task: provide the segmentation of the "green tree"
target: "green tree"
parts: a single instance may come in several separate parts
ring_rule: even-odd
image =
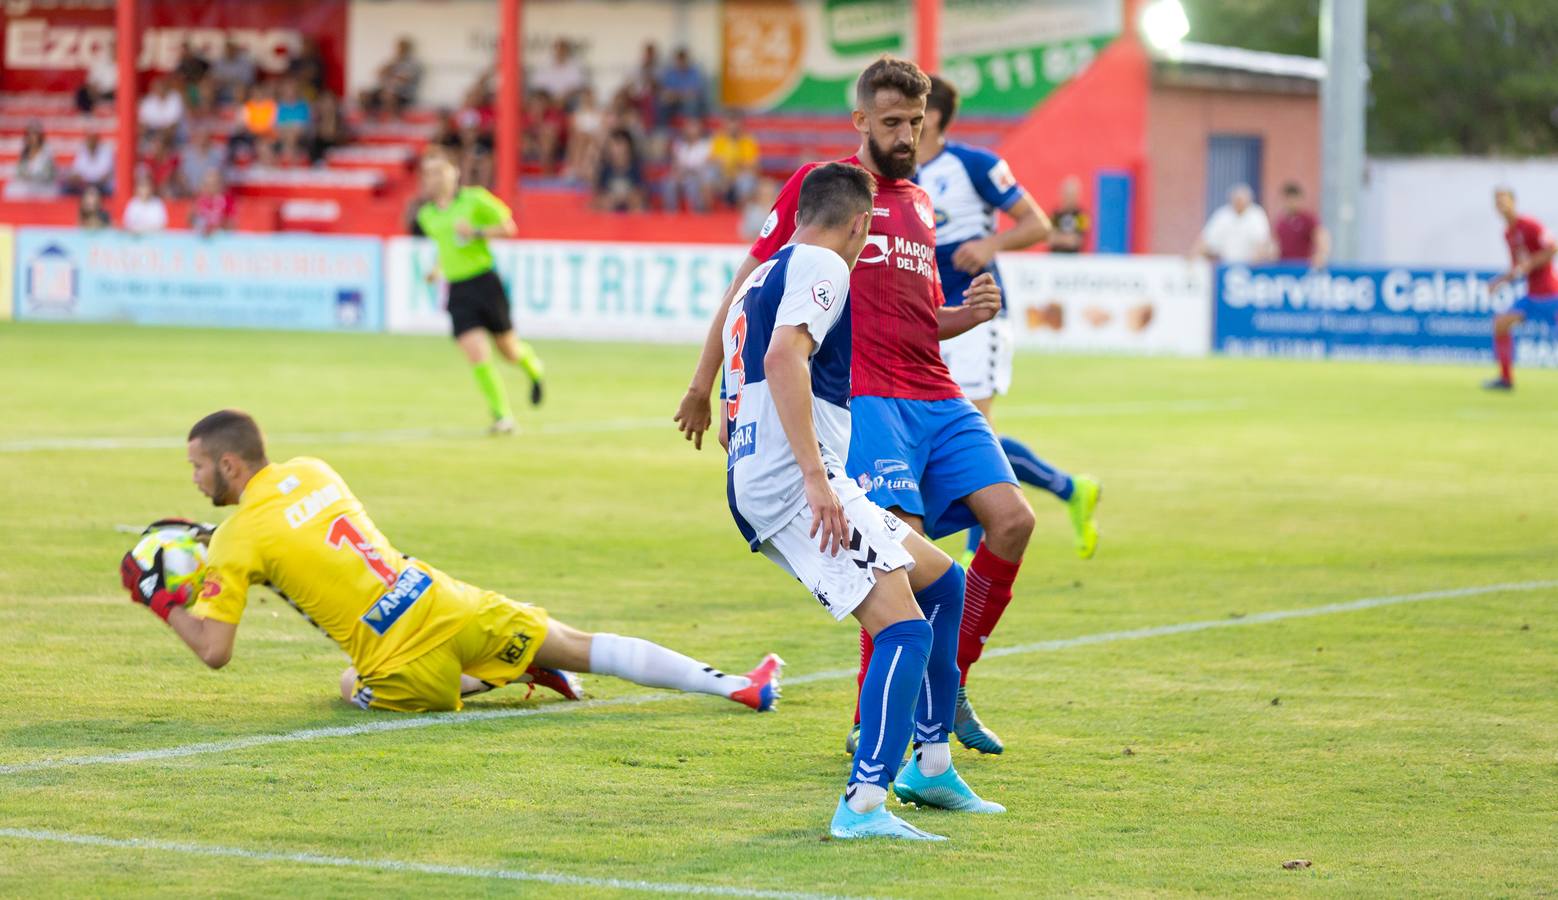
[[[1368,57],[1371,74],[1368,125],[1370,154],[1530,154],[1558,152],[1558,4],[1551,0],[1368,0]],[[1319,55],[1319,0],[1185,0],[1194,40],[1266,51]]]

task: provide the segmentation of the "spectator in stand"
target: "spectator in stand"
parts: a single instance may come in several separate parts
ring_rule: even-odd
[[[729,112],[721,120],[721,125],[711,141],[710,155],[714,165],[715,191],[724,202],[734,207],[742,206],[755,188],[759,177],[760,149],[756,140],[744,127],[744,123],[739,113]]]
[[[562,107],[571,109],[579,93],[589,86],[588,73],[575,55],[573,46],[565,39],[559,38],[554,42],[552,62],[535,69],[527,81],[529,87],[547,94]]]
[[[235,200],[227,187],[220,171],[213,170],[206,173],[191,207],[190,228],[203,236],[208,236],[219,230],[231,230],[235,214]]]
[[[59,195],[59,176],[53,152],[48,146],[40,124],[32,122],[24,132],[23,143],[13,176],[5,185],[4,199],[53,199]]]
[[[193,196],[210,173],[214,172],[225,177],[227,158],[226,151],[214,142],[208,130],[198,127],[192,131],[189,143],[180,154],[174,189],[177,195],[185,197]]]
[[[162,231],[167,227],[168,221],[167,209],[163,200],[157,193],[149,176],[144,172],[136,176],[133,196],[127,204],[123,214],[122,223],[124,229],[135,235],[142,235]]]
[[[93,114],[100,103],[113,99],[117,88],[118,74],[117,62],[111,51],[96,57],[89,63],[84,81],[75,94],[75,104],[78,111],[87,115]]]
[[[1069,176],[1061,183],[1059,203],[1051,213],[1052,228],[1048,242],[1049,251],[1053,253],[1080,253],[1085,251],[1091,225],[1090,216],[1081,203],[1081,181],[1075,176]]]
[[[1298,183],[1289,181],[1283,188],[1283,212],[1275,228],[1277,250],[1276,258],[1285,264],[1306,265],[1314,269],[1324,269],[1327,265],[1330,246],[1330,237],[1328,231],[1314,214],[1304,207],[1304,191]]]
[[[495,138],[491,129],[487,128],[480,113],[473,109],[463,109],[454,117],[458,128],[456,152],[448,156],[460,173],[461,183],[467,186],[477,186],[488,187],[492,185]]]
[[[569,114],[563,104],[543,89],[530,93],[525,106],[522,125],[523,136],[530,145],[525,153],[526,157],[548,173],[552,172],[562,160],[568,137]]]
[[[304,155],[304,142],[310,128],[312,113],[308,102],[303,96],[299,85],[295,78],[285,77],[280,81],[276,104],[275,128],[279,155],[283,163],[296,163],[301,161]]]
[[[739,230],[740,239],[744,242],[755,242],[760,236],[761,231],[777,199],[778,186],[772,178],[759,178],[752,193],[742,206]]]
[[[630,106],[640,123],[640,128],[645,129],[655,124],[658,118],[660,61],[658,47],[651,42],[644,45],[640,66],[628,78],[613,98],[613,107],[625,98],[625,105]]]
[[[67,194],[82,194],[89,187],[95,188],[104,194],[110,193],[114,164],[113,148],[94,131],[85,136],[83,143],[76,153],[62,186]]]
[[[322,52],[317,39],[311,35],[303,37],[300,49],[289,61],[286,75],[296,81],[303,96],[311,101],[317,98],[325,89],[325,65]]]
[[[224,55],[212,64],[211,76],[218,104],[230,104],[240,102],[257,81],[257,70],[256,63],[246,47],[235,40],[229,39],[226,44]]]
[[[180,156],[171,134],[163,133],[156,140],[152,153],[142,160],[140,168],[148,177],[156,192],[160,194],[176,193],[180,160]]]
[[[663,127],[680,117],[700,118],[705,115],[707,107],[707,84],[704,74],[692,61],[688,50],[683,47],[677,49],[672,63],[658,75],[658,95],[659,99],[658,124]]]
[[[594,171],[598,162],[606,118],[605,114],[597,105],[594,91],[587,87],[579,95],[578,100],[570,118],[566,151],[566,173],[568,177],[587,182],[589,174]]]
[[[311,163],[317,166],[325,162],[329,150],[351,143],[351,136],[339,100],[332,92],[327,90],[319,92],[314,103],[314,120],[309,142],[309,156]]]
[[[173,75],[179,81],[188,108],[197,112],[207,111],[215,106],[215,85],[210,79],[211,64],[199,54],[191,42],[186,40],[181,46],[180,55],[174,66]]]
[[[111,226],[111,219],[103,204],[103,196],[96,186],[88,185],[81,193],[78,205],[78,225],[82,230],[93,231],[101,230]]]
[[[682,129],[671,145],[671,167],[663,183],[663,205],[666,212],[677,212],[683,200],[690,212],[703,212],[708,209],[712,170],[711,153],[712,141],[704,132],[701,121],[694,117],[687,117],[683,120]]]
[[[377,84],[361,93],[360,103],[363,108],[373,113],[397,115],[403,110],[415,103],[423,75],[423,64],[416,58],[414,44],[409,37],[402,37],[398,40],[395,54],[380,70]]]
[[[595,193],[592,204],[597,209],[621,212],[639,212],[645,209],[646,187],[641,165],[631,132],[619,128],[608,137],[595,182]]]
[[[240,111],[238,127],[228,140],[229,160],[233,163],[255,157],[261,165],[268,165],[274,158],[274,141],[278,108],[269,85],[263,82],[255,85],[248,91]]]
[[[139,103],[137,119],[147,140],[154,140],[165,134],[177,137],[185,116],[185,106],[183,98],[175,89],[173,81],[170,77],[160,77],[153,82],[152,90]]]
[[[1254,202],[1253,190],[1247,184],[1237,184],[1230,190],[1228,203],[1213,212],[1192,250],[1192,256],[1204,257],[1225,264],[1250,264],[1270,260],[1272,245],[1272,235],[1268,217],[1263,208]]]

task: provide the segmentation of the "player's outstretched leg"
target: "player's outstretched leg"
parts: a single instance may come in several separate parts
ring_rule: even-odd
[[[553,619],[534,661],[540,667],[610,675],[650,687],[663,688],[721,696],[761,712],[774,709],[780,697],[780,678],[783,662],[777,655],[769,654],[750,672],[743,676],[728,675],[711,666],[646,640],[606,633],[585,633]]]
[[[904,758],[913,725],[913,713],[933,642],[932,629],[915,607],[907,577],[901,570],[884,573],[854,613],[866,629],[874,631],[874,651],[860,694],[861,735],[854,753],[847,786],[837,805],[829,829],[834,838],[889,837],[914,840],[941,840],[945,839],[916,828],[885,809],[886,792]]]
[[[1493,344],[1495,358],[1498,364],[1500,373],[1498,378],[1487,381],[1483,386],[1487,390],[1508,391],[1513,390],[1512,370],[1515,352],[1514,348],[1513,329],[1524,321],[1524,316],[1518,312],[1506,312],[1495,317]]]
[[[916,551],[917,566],[910,576],[920,582],[935,576],[929,584],[921,584],[915,597],[933,630],[933,643],[915,712],[913,755],[894,782],[894,793],[905,802],[963,812],[984,813],[1005,813],[1004,806],[981,799],[955,771],[950,750],[950,740],[960,688],[960,674],[957,662],[961,616],[964,599],[965,577],[963,569],[926,541]]]
[[[988,532],[967,572],[964,609],[957,658],[962,681],[966,683],[970,667],[980,656],[986,643],[1013,596],[1013,587],[1034,523],[1033,511],[1019,489],[1010,483],[993,485],[975,492],[965,500]],[[980,722],[964,691],[959,691],[958,710],[954,732],[964,746],[982,753],[1000,753],[1005,748],[1000,739]]]
[[[1025,444],[1011,436],[1001,436],[1000,443],[1019,480],[1025,483],[1045,490],[1067,503],[1069,517],[1073,528],[1075,551],[1081,559],[1088,559],[1095,555],[1098,539],[1095,511],[1102,490],[1097,480],[1085,475],[1072,476],[1050,464],[1038,456]],[[978,544],[971,536],[969,550],[976,551]]]

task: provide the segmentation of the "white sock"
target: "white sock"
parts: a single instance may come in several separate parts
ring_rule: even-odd
[[[750,684],[746,677],[728,675],[679,653],[645,640],[606,633],[596,633],[593,637],[590,649],[590,672],[610,675],[647,686],[710,694],[727,697]]]
[[[915,760],[920,772],[927,777],[934,777],[943,773],[951,767],[950,742],[919,744],[915,750]]]
[[[857,781],[846,788],[846,803],[851,810],[857,814],[864,814],[876,808],[884,803],[887,789],[881,786]]]

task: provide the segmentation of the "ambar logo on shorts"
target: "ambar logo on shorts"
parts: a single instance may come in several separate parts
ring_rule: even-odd
[[[432,584],[431,576],[412,566],[402,572],[389,592],[382,596],[361,616],[361,620],[378,635],[384,635],[427,590]]]

